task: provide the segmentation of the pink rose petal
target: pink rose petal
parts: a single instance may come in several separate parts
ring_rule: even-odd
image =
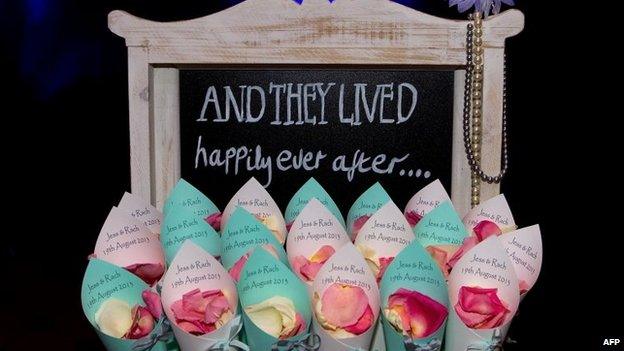
[[[448,261],[447,264],[448,270],[451,270],[463,255],[479,243],[478,237],[474,236],[470,236],[465,238],[462,245],[453,255]]]
[[[220,231],[221,225],[222,214],[220,212],[216,212],[216,213],[211,214],[204,219],[205,221],[217,231]]]
[[[160,296],[155,292],[151,290],[144,290],[142,293],[142,298],[146,305],[146,307],[153,317],[160,320],[163,311]]]
[[[498,289],[494,288],[465,287],[465,286],[460,288],[458,301],[455,306],[455,310],[462,321],[469,327],[475,329],[491,329],[499,326],[504,322],[506,315],[510,312],[505,305],[499,298],[497,294]]]
[[[445,278],[448,278],[449,273],[447,264],[448,260],[448,254],[446,251],[439,248],[435,246],[428,246],[426,249],[427,251],[432,257],[436,262],[438,266],[442,272]]]
[[[379,272],[376,278],[378,283],[379,283],[385,272],[387,268],[394,259],[394,257],[380,257],[379,259],[380,267]]]
[[[344,327],[345,331],[346,331],[355,335],[359,335],[365,332],[370,328],[373,323],[374,315],[370,305],[367,305],[366,309],[364,313],[357,322],[356,324],[350,326]]]
[[[311,256],[310,260],[311,262],[322,263],[326,262],[335,252],[335,249],[331,246],[327,245],[323,245],[314,255]]]
[[[151,333],[154,327],[155,322],[153,317],[151,313],[145,308],[141,306],[136,306],[132,308],[133,319],[133,323],[130,329],[124,337],[124,338],[129,339],[139,339],[144,337]]]
[[[402,324],[402,330],[413,338],[422,338],[430,336],[440,328],[446,319],[448,314],[448,310],[445,306],[425,295],[419,292],[401,288],[389,297],[388,302],[388,308],[400,316]]]
[[[218,321],[222,314],[229,310],[229,302],[222,293],[217,295],[213,295],[208,298],[209,302],[206,308],[205,313],[205,322],[214,324]]]
[[[480,242],[486,239],[491,236],[497,236],[503,233],[502,232],[501,229],[493,222],[487,220],[483,220],[478,223],[473,229],[474,232]]]
[[[352,326],[357,323],[365,311],[368,305],[368,299],[363,290],[359,287],[334,283],[325,290],[321,299],[322,306],[321,311],[326,320],[333,325],[340,327]]]
[[[307,280],[305,281],[313,281],[323,265],[322,263],[309,262],[303,266],[300,271],[301,275]]]
[[[519,280],[519,287],[520,293],[521,295],[527,293],[530,288],[529,284],[524,280]]]
[[[353,222],[352,229],[352,241],[355,241],[359,232],[361,229],[371,216],[372,215],[363,215],[358,218]]]
[[[176,324],[182,329],[194,335],[201,335],[216,330],[216,324],[224,313],[229,310],[229,303],[225,296],[221,290],[211,290],[202,292],[201,290],[196,289],[183,295],[182,299],[176,301],[171,305],[171,309],[174,314]]]
[[[240,276],[241,272],[249,257],[249,254],[245,254],[230,268],[229,273],[232,278],[233,278],[236,283],[240,280]]]
[[[418,213],[417,212],[412,210],[406,213],[405,216],[408,222],[412,228],[416,226],[422,218],[422,216]]]
[[[152,286],[157,282],[158,282],[164,273],[165,272],[164,265],[160,264],[149,263],[147,264],[134,264],[130,266],[125,267],[125,269],[134,274],[140,278],[149,285]]]

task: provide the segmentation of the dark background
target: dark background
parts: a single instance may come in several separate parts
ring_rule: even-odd
[[[136,15],[156,20],[177,20],[202,16],[230,6],[235,1],[141,0],[0,0],[2,114],[4,220],[1,251],[0,350],[102,350],[100,343],[81,311],[79,290],[87,259],[108,211],[129,187],[129,165],[126,50],[123,40],[107,30],[106,16],[110,10],[123,9]],[[618,186],[619,139],[609,134],[616,124],[618,113],[607,110],[609,102],[622,100],[607,86],[618,71],[613,61],[620,57],[598,44],[598,36],[587,31],[593,27],[606,34],[612,30],[605,16],[612,12],[607,3],[587,8],[567,2],[519,0],[518,8],[526,13],[526,29],[508,42],[511,166],[503,186],[520,227],[540,222],[543,234],[545,257],[541,278],[523,303],[511,331],[516,350],[600,349],[603,337],[623,337],[621,292],[622,254]],[[441,0],[404,1],[425,12],[445,17],[463,18]],[[584,82],[588,76],[599,77],[603,82]],[[599,13],[601,25],[588,22]]]

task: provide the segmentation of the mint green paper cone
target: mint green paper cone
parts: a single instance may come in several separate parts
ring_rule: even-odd
[[[95,316],[103,303],[109,299],[114,299],[125,301],[131,307],[137,305],[146,305],[142,298],[142,292],[149,289],[148,285],[136,276],[122,268],[98,259],[92,259],[89,262],[83,281],[81,295],[82,305],[85,315],[96,331],[105,347],[108,351],[131,351],[144,350],[138,347],[138,344],[143,344],[147,342],[160,331],[162,320],[157,324],[151,334],[141,339],[134,340],[117,338],[108,335],[101,332],[97,324]],[[153,351],[167,351],[167,346],[165,342],[156,342],[150,350]]]
[[[265,226],[254,216],[242,207],[238,207],[234,211],[226,226],[222,231],[222,241],[223,245],[221,259],[223,266],[229,271],[239,259],[256,248],[267,245],[271,245],[282,263],[288,264],[287,256],[282,246],[269,229]]]
[[[294,195],[288,204],[285,213],[285,219],[288,228],[312,198],[316,198],[320,202],[336,217],[343,227],[345,227],[345,223],[343,215],[335,202],[327,192],[314,178],[310,178]]]
[[[347,231],[351,236],[352,241],[356,239],[357,234],[370,215],[371,216],[384,205],[391,200],[390,196],[381,185],[381,184],[377,182],[363,193],[353,204],[350,209],[347,216]]]
[[[401,288],[417,292],[434,300],[445,307],[447,311],[449,307],[448,290],[446,281],[443,274],[429,254],[418,242],[413,242],[398,255],[388,267],[380,283],[380,289],[382,305],[382,323],[387,350],[398,351],[406,350],[403,335],[396,330],[388,321],[386,313],[389,297]],[[444,334],[447,317],[442,325],[430,335],[423,338],[411,340],[413,344],[421,346],[441,344]]]
[[[288,267],[263,249],[257,249],[253,253],[242,270],[240,280],[237,288],[243,312],[243,319],[247,340],[252,351],[266,351],[271,350],[271,346],[280,340],[266,332],[253,322],[247,313],[247,309],[252,306],[277,296],[288,299],[293,303],[295,311],[300,315],[305,324],[304,329],[287,341],[296,341],[301,339],[306,335],[311,323],[311,311],[307,288],[292,272]]]
[[[203,219],[213,214],[220,212],[217,206],[204,194],[188,182],[183,179],[180,179],[169,195],[163,207],[163,212],[165,216],[172,208],[181,207],[191,211],[195,215],[200,217]]]
[[[445,201],[438,206],[423,217],[413,229],[416,239],[423,247],[449,245],[460,246],[468,235],[463,223],[450,201]]]
[[[182,245],[186,240],[190,240],[213,256],[218,258],[221,254],[221,239],[218,233],[214,229],[201,218],[196,216],[187,208],[175,206],[171,208],[164,218],[161,230],[161,240],[167,264],[169,265]]]

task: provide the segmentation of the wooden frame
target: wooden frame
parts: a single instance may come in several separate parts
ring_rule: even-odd
[[[187,65],[245,65],[264,64],[430,66],[455,68],[452,177],[452,198],[459,212],[464,213],[470,208],[470,172],[466,159],[462,138],[463,85],[465,58],[465,42],[467,22],[437,18],[386,0],[338,0],[331,4],[326,0],[305,0],[301,6],[290,0],[248,0],[221,12],[188,21],[161,23],[138,18],[122,11],[114,11],[109,14],[109,29],[125,39],[128,49],[129,99],[132,191],[161,207],[168,192],[180,177],[180,154],[178,68]],[[484,92],[482,164],[487,173],[497,173],[500,168],[501,155],[503,59],[505,39],[521,32],[525,18],[520,11],[510,10],[484,21]],[[499,186],[483,184],[481,199],[486,199],[499,193]]]

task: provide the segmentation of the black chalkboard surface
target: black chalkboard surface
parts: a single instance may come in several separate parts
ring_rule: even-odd
[[[451,172],[453,102],[453,71],[327,69],[289,70],[189,70],[180,70],[181,174],[223,209],[232,195],[252,176],[265,186],[283,210],[290,198],[310,177],[314,177],[325,187],[345,214],[358,196],[376,181],[380,181],[399,207],[403,207],[414,193],[438,177],[450,192]]]

